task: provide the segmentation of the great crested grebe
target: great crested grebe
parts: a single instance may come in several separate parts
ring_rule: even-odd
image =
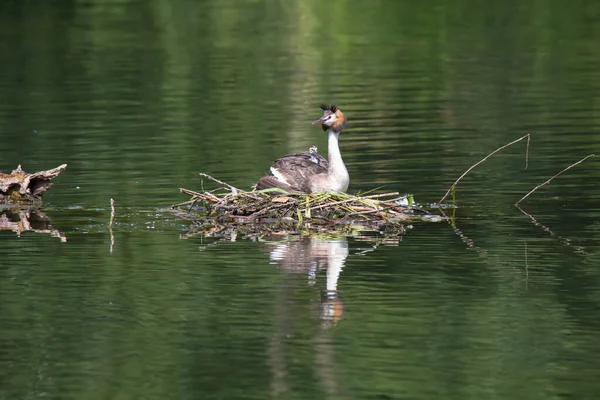
[[[334,105],[324,105],[320,105],[324,113],[321,118],[313,122],[313,125],[322,125],[322,129],[328,132],[328,161],[318,154],[314,146],[307,152],[287,155],[276,160],[270,168],[270,173],[259,180],[255,189],[279,188],[292,192],[312,193],[325,192],[345,192],[349,184],[349,175],[342,159],[338,143],[339,135],[347,124],[347,120],[343,113]]]

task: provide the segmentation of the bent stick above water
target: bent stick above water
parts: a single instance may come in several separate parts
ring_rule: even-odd
[[[546,181],[541,184],[538,185],[519,200],[515,203],[515,206],[518,206],[521,201],[522,201],[538,189],[547,184],[551,182],[552,180],[573,167],[581,163],[587,159],[591,157],[595,157],[595,154],[590,154],[577,162],[567,167]]]
[[[465,176],[472,170],[493,155],[507,147],[508,147],[526,138],[527,138],[526,159],[526,163],[525,170],[528,166],[529,151],[530,137],[530,132],[520,138],[509,143],[497,149],[472,166],[463,173],[450,187],[443,197],[438,201],[438,205],[442,203],[449,195],[453,188],[455,188],[459,181]]]

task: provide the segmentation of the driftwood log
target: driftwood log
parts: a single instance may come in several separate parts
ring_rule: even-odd
[[[68,165],[64,164],[49,170],[32,173],[28,173],[23,170],[20,165],[9,174],[0,173],[0,203],[17,203],[30,202],[41,199],[43,193],[53,185],[50,181],[59,175]]]

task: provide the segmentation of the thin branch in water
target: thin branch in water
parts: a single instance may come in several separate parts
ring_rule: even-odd
[[[180,207],[195,203],[197,201],[194,199],[192,200],[190,200],[183,202],[175,204],[174,204],[170,207],[172,208]]]
[[[109,227],[113,228],[112,227],[115,217],[115,203],[114,199],[111,198],[110,200],[111,210],[111,214],[109,223]]]
[[[115,203],[114,199],[110,199],[111,210],[111,214],[109,223],[110,243],[110,248],[109,250],[111,254],[113,253],[114,249],[115,240],[114,233],[112,227],[115,217]]]
[[[529,168],[528,167],[529,154],[530,138],[530,134],[527,134],[528,138],[527,140],[526,151],[526,164],[525,169]]]
[[[579,164],[591,157],[595,157],[595,154],[590,154],[577,162],[567,167],[543,183],[538,185],[519,200],[514,204],[517,205],[531,194],[536,191],[536,190],[549,183],[555,178],[557,177],[566,171]]]
[[[520,138],[509,143],[497,149],[472,166],[463,173],[451,186],[442,198],[438,202],[439,205],[445,200],[461,179],[476,167],[485,161],[490,157],[503,149],[512,145],[528,137],[526,152],[526,165],[525,170],[528,166],[529,143],[530,139],[530,132]]]
[[[190,201],[190,206],[189,204],[188,212],[192,212],[191,211],[197,203],[199,199],[200,198],[195,198],[194,200]]]

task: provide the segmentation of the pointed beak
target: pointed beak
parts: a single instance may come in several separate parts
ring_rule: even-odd
[[[326,116],[322,116],[321,118],[317,120],[312,123],[314,125],[319,125],[323,124],[326,120]]]

